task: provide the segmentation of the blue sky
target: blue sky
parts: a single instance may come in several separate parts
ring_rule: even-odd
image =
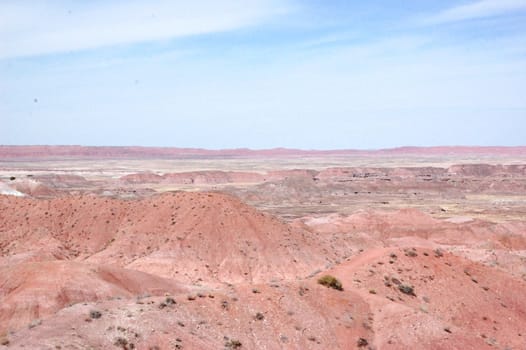
[[[308,149],[383,148],[410,145],[526,145],[526,0],[408,0],[328,1],[271,0],[135,1],[131,0],[57,1],[0,0],[0,144],[46,144],[131,145],[218,148],[262,148],[287,147]]]

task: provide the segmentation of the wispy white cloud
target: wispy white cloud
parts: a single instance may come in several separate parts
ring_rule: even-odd
[[[437,24],[484,18],[493,17],[508,14],[515,11],[522,11],[526,10],[526,0],[481,0],[449,8],[434,15],[423,18],[419,21],[422,24]]]
[[[290,10],[285,0],[226,0],[172,1],[164,0],[142,1],[89,1],[84,2],[66,1],[41,2],[11,1],[0,1],[0,58],[37,55],[97,48],[107,46],[168,39],[192,35],[227,31],[258,24],[275,16],[285,13]]]

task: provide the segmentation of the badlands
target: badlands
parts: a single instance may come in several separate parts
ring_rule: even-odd
[[[462,147],[402,148],[376,151],[224,150],[118,147],[43,146],[0,146],[0,349],[519,349],[526,349],[526,147]]]

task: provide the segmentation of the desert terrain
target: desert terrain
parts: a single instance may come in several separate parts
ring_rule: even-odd
[[[526,349],[526,147],[463,147],[403,148],[373,151],[219,150],[126,147],[43,146],[0,146],[0,349],[503,349]]]

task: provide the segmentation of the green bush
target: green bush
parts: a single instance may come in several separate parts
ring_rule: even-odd
[[[318,283],[325,286],[329,288],[332,288],[341,291],[343,291],[343,287],[341,282],[335,277],[330,275],[324,275],[318,279]]]

